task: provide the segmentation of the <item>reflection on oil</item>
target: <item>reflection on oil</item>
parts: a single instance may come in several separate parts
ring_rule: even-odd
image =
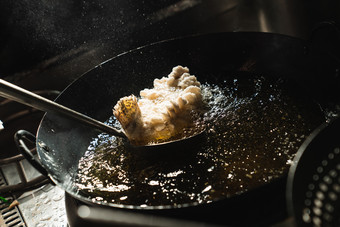
[[[81,194],[95,201],[103,201],[116,204],[137,205],[142,207],[164,205],[176,205],[188,203],[204,203],[238,194],[264,184],[287,173],[290,161],[307,135],[326,118],[313,101],[302,98],[301,94],[295,94],[286,82],[280,79],[274,80],[263,77],[242,74],[215,84],[203,84],[202,88],[208,109],[203,118],[206,128],[206,138],[199,147],[185,155],[176,153],[166,157],[144,157],[125,151],[116,138],[101,134],[93,140],[84,156],[80,161],[78,175],[76,182]],[[116,119],[110,118],[109,123],[117,126]]]

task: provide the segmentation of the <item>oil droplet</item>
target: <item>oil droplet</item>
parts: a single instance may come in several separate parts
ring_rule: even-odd
[[[120,200],[125,200],[129,197],[127,196],[122,196],[124,197],[120,197]]]
[[[202,192],[203,193],[210,191],[212,188],[212,186],[210,185],[206,187]]]
[[[151,180],[148,184],[152,186],[160,185],[159,184],[159,182],[157,181]]]
[[[45,215],[47,216],[43,216],[41,219],[42,221],[46,221],[51,219],[52,217],[52,215]]]
[[[51,201],[52,200],[48,198],[44,200],[43,203],[45,204],[49,204]]]
[[[59,194],[55,195],[52,199],[55,201],[59,201],[64,198],[64,195],[62,194]]]

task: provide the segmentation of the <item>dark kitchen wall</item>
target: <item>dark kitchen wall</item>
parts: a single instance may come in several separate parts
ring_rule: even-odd
[[[94,0],[90,1],[74,0],[35,1],[27,0],[17,0],[15,1],[1,1],[0,10],[1,20],[0,73],[8,75],[28,69],[38,63],[47,59],[52,59],[71,50],[77,52],[110,45],[106,48],[113,48],[113,54],[159,40],[194,33],[198,23],[202,23],[236,6],[235,0],[222,1],[218,0],[161,0],[153,1],[119,0]]]
[[[45,1],[18,0],[16,1],[2,1],[0,9],[1,19],[1,47],[0,51],[1,61],[0,66],[3,72],[8,73],[28,67],[34,62],[38,62],[52,57],[59,54],[87,43],[95,42],[99,45],[110,40],[114,42],[125,39],[128,33],[137,29],[138,23],[145,20],[150,13],[158,7],[165,7],[175,1],[173,0],[161,0],[158,4],[141,1],[122,0],[104,1],[61,0]]]
[[[76,56],[87,54],[92,60],[87,59],[85,64],[94,65],[117,54],[135,47],[159,40],[196,33],[227,31],[259,31],[280,33],[308,39],[314,26],[322,21],[331,20],[339,23],[340,7],[340,0],[304,0],[300,1],[292,0],[223,0],[144,0],[63,0],[41,1],[23,0],[7,1],[1,0],[0,8],[0,77],[7,76],[32,69],[50,67],[68,61]]]
[[[320,22],[325,21],[333,21],[337,23],[339,26],[340,20],[340,1],[336,0],[322,0],[324,1],[313,0],[307,1],[309,0],[305,0],[304,3],[307,9],[308,17],[310,18],[312,26]]]
[[[306,7],[307,17],[310,18],[309,29],[309,34],[308,34],[314,45],[318,46],[318,47],[327,51],[340,60],[340,0],[329,0],[319,1],[315,0],[309,1],[306,0]]]

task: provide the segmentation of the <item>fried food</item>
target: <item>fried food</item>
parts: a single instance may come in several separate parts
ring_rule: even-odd
[[[194,75],[190,75],[188,67],[176,66],[168,76],[160,79],[155,79],[153,83],[154,88],[141,90],[139,99],[133,95],[121,98],[114,107],[113,114],[117,118],[130,141],[136,145],[140,145],[167,141],[179,134],[185,128],[192,127],[193,122],[192,113],[197,110],[202,106],[202,96],[200,84]]]

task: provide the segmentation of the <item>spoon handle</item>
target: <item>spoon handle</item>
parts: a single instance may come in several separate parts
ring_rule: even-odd
[[[94,127],[102,131],[112,135],[121,137],[126,138],[125,134],[120,130],[118,130],[99,121],[66,107],[36,94],[22,88],[6,81],[0,78],[0,96],[23,104],[41,110],[45,112],[52,112],[60,114],[72,120],[76,120],[89,126]]]

